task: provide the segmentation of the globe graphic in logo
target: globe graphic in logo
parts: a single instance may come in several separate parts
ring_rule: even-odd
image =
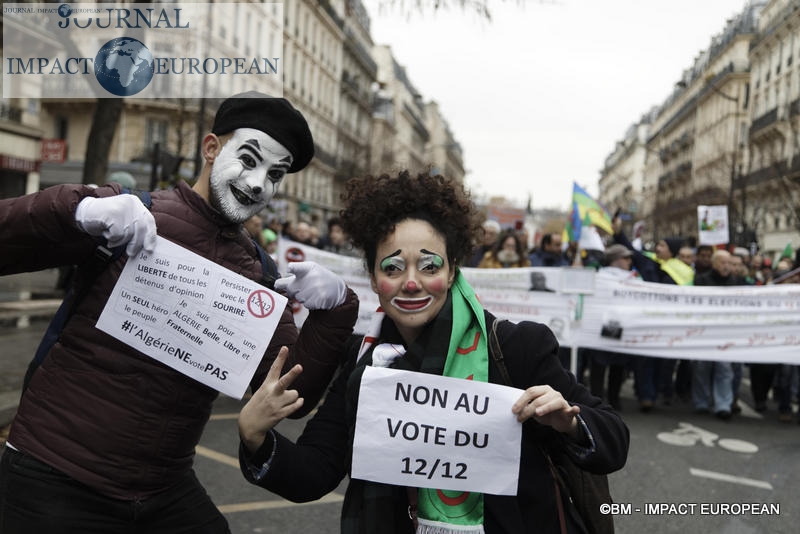
[[[72,12],[72,8],[67,4],[63,4],[59,6],[58,10],[58,14],[63,18],[69,17],[70,16]]]
[[[95,73],[96,78],[103,88],[114,95],[123,97],[134,95],[145,89],[152,79],[154,73],[153,62],[153,56],[147,47],[137,39],[126,37],[112,39],[103,45],[97,53],[94,61]]]

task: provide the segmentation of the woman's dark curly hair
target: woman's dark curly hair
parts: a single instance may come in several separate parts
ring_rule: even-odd
[[[377,245],[394,230],[396,224],[408,219],[417,219],[426,221],[445,238],[448,258],[452,265],[457,266],[471,253],[480,228],[481,219],[468,191],[456,180],[439,175],[432,176],[427,172],[413,176],[405,169],[396,176],[383,175],[350,179],[346,185],[346,190],[342,197],[345,207],[340,213],[344,229],[349,235],[354,245],[363,250],[368,271],[372,272],[375,264]]]

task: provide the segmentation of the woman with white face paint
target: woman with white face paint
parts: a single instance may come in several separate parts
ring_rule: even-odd
[[[475,207],[461,184],[440,176],[399,174],[350,180],[341,222],[356,246],[363,250],[372,289],[381,303],[359,346],[352,346],[347,365],[329,390],[326,399],[295,444],[272,429],[293,407],[294,392],[288,389],[301,374],[296,368],[281,376],[278,361],[259,392],[262,401],[248,404],[240,415],[240,463],[246,479],[297,503],[317,499],[337,487],[350,468],[362,373],[370,365],[486,382],[503,383],[500,370],[490,358],[488,335],[496,318],[483,308],[458,268],[470,253],[479,224]],[[627,427],[612,409],[593,396],[560,366],[556,337],[542,324],[527,322],[516,324],[504,321],[497,324],[497,336],[514,386],[522,390],[511,411],[522,426],[522,447],[517,496],[501,496],[472,492],[451,492],[425,486],[426,477],[420,477],[419,487],[407,487],[351,478],[342,509],[341,531],[348,534],[425,532],[562,533],[552,478],[541,446],[565,452],[576,463],[592,471],[605,473],[620,469],[626,461],[629,439]]]
[[[79,268],[76,278],[92,283],[85,297],[81,299],[23,395],[0,465],[0,530],[3,534],[85,532],[140,534],[169,534],[179,531],[200,534],[229,534],[227,522],[198,481],[192,467],[194,452],[218,392],[106,334],[94,326],[129,256],[156,247],[156,234],[243,276],[285,292],[312,310],[299,333],[289,305],[284,311],[249,386],[257,391],[274,360],[305,369],[297,383],[293,417],[308,413],[318,402],[339,365],[358,313],[358,299],[341,278],[311,262],[291,264],[288,277],[266,281],[263,270],[277,272],[269,260],[263,263],[242,222],[265,207],[286,174],[302,170],[313,157],[314,143],[305,119],[287,100],[249,92],[222,102],[211,132],[201,141],[205,164],[193,188],[181,181],[173,190],[152,192],[150,210],[134,195],[121,194],[119,183],[93,188],[80,185],[62,185],[16,199],[0,199],[4,224],[0,226],[0,275],[71,264],[89,265],[100,237],[111,247],[125,245],[127,251],[96,275],[88,276]],[[215,330],[223,319],[210,313],[209,329]],[[176,345],[165,337],[160,347]]]

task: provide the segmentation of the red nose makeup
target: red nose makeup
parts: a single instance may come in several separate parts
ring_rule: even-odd
[[[409,280],[406,285],[407,292],[408,291],[415,291],[419,288],[418,287],[415,281],[411,280]]]

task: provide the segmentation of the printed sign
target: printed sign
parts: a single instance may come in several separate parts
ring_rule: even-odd
[[[428,374],[383,368],[367,367],[362,376],[354,438],[351,477],[396,485],[460,491],[473,491],[501,495],[517,495],[522,426],[510,410],[522,392],[510,387]]]
[[[151,357],[204,384],[230,396],[241,399],[274,333],[287,302],[286,298],[259,285],[159,236],[156,247],[152,254],[143,252],[128,261],[97,323],[97,328]]]
[[[710,206],[700,205],[697,207],[698,213],[698,243],[701,245],[713,245],[729,243],[728,209],[726,205]]]

